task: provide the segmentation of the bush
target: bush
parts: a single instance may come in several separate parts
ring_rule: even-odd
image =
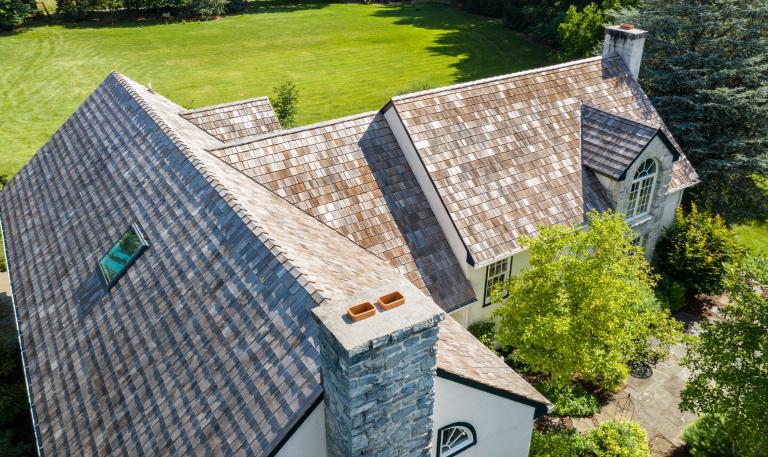
[[[554,409],[553,414],[559,416],[586,417],[591,416],[597,413],[599,409],[599,402],[597,398],[580,384],[575,384],[559,387],[549,382],[542,382],[535,385],[536,389],[554,404]]]
[[[274,109],[280,123],[283,128],[290,128],[295,126],[295,117],[297,112],[298,98],[298,91],[295,84],[291,81],[287,81],[274,88],[275,93],[275,97],[270,97],[270,101]]]
[[[591,445],[587,439],[581,434],[575,431],[570,431],[543,433],[534,430],[531,438],[530,457],[585,457],[590,455]]]
[[[223,15],[227,6],[228,2],[227,0],[193,0],[190,5],[194,14],[205,20],[208,20]]]
[[[31,16],[34,10],[31,6],[35,4],[24,0],[0,0],[0,29],[15,29],[23,23],[25,19]]]
[[[723,457],[732,455],[730,442],[724,429],[724,424],[717,417],[709,415],[704,415],[686,428],[683,435],[683,439],[688,446],[691,456],[696,457]]]
[[[502,0],[466,0],[464,4],[465,9],[469,12],[495,18],[499,18],[503,16]]]
[[[646,432],[636,423],[624,420],[611,420],[602,423],[596,428],[589,432],[587,436],[593,447],[592,451],[596,457],[648,457],[650,453]]]
[[[655,294],[658,301],[671,312],[675,312],[685,307],[687,303],[686,298],[686,286],[675,280],[665,275],[662,275],[655,289]]]
[[[734,239],[734,235],[725,225],[724,221],[717,215],[711,215],[706,212],[700,212],[694,203],[687,214],[678,208],[674,224],[665,231],[657,247],[657,261],[663,272],[686,287],[687,291],[695,293],[718,294],[723,292],[725,284],[725,265],[734,262],[739,258],[741,249]]]
[[[491,321],[487,321],[483,322],[476,322],[468,327],[468,331],[483,344],[495,353],[496,351],[496,342],[495,323]]]

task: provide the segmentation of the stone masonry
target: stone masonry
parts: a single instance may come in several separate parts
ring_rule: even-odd
[[[320,341],[321,369],[325,394],[327,451],[330,457],[347,457],[369,455],[384,457],[430,457],[433,426],[434,386],[436,375],[436,347],[439,322],[444,318],[438,309],[424,306],[411,299],[424,294],[411,287],[405,304],[388,312],[378,309],[377,315],[353,324],[342,313],[346,306],[323,305],[315,309],[315,314],[326,312],[325,316],[319,318],[321,325]],[[356,338],[348,339],[349,332],[357,332]]]

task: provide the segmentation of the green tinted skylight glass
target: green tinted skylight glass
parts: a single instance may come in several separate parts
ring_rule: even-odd
[[[98,262],[105,281],[108,287],[112,287],[117,281],[146,249],[148,245],[137,226],[132,225],[121,238],[119,241],[112,246],[104,257]]]

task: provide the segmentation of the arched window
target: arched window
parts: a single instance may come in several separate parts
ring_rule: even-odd
[[[650,208],[652,200],[652,195],[657,172],[656,162],[651,158],[642,163],[635,174],[630,188],[629,201],[627,212],[627,217],[633,217],[648,212]]]
[[[441,428],[438,432],[438,444],[437,457],[448,457],[457,455],[477,443],[475,431],[471,424],[462,422],[453,423]]]

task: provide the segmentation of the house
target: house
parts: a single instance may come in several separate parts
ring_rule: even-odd
[[[614,208],[626,214],[649,251],[678,204],[684,189],[696,183],[696,174],[636,81],[645,32],[630,28],[607,28],[605,56],[393,98],[382,110],[288,130],[281,129],[267,99],[258,98],[189,111],[119,74],[111,73],[0,194],[0,214],[38,454],[108,455],[429,456],[526,456],[534,420],[552,408],[543,396],[465,330],[465,326],[488,315],[487,288],[520,270],[526,261],[518,240],[546,224],[582,224],[587,210]],[[391,310],[371,303],[396,292],[405,302]],[[357,322],[349,318],[360,306],[377,312]]]

